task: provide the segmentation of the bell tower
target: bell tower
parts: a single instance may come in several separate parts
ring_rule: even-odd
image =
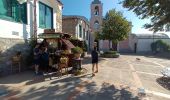
[[[93,44],[95,41],[95,32],[101,32],[103,16],[103,3],[99,0],[93,0],[91,4],[91,16],[90,21],[91,35],[90,41],[92,44],[91,45],[91,49],[93,49]],[[97,44],[99,45],[98,42]]]
[[[103,17],[103,5],[100,0],[93,0],[91,4],[91,15],[90,24],[92,31],[92,32],[96,32],[101,30],[102,21]]]

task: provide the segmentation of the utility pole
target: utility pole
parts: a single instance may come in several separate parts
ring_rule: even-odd
[[[37,20],[36,16],[38,15],[36,13],[37,9],[36,11],[37,7],[36,4],[37,0],[34,0],[34,16],[33,29],[34,30],[33,37],[36,42],[37,42]]]
[[[37,7],[36,4],[37,0],[33,0],[33,10],[34,8],[33,15],[33,37],[32,35],[34,41],[35,40],[37,43],[37,17],[36,19],[37,15],[36,13],[37,9],[36,11]],[[17,0],[20,4],[26,3],[31,0]]]

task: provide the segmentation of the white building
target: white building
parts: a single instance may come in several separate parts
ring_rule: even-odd
[[[19,4],[18,0],[0,0],[0,55],[6,54],[4,55],[7,56],[11,56],[10,51],[24,51],[27,49],[26,40],[30,39],[33,35],[34,31],[33,25],[34,27],[34,4],[34,0],[24,0],[28,2],[21,4]],[[37,35],[44,32],[44,29],[55,29],[56,31],[60,29],[57,28],[63,28],[61,27],[62,25],[62,18],[59,19],[56,17],[58,13],[62,16],[62,4],[60,0],[36,0],[36,16],[35,14],[37,21]],[[61,20],[61,21],[57,21],[57,20]]]
[[[0,37],[3,38],[11,38],[24,39],[28,39],[33,33],[33,24],[34,18],[33,20],[34,5],[33,0],[28,0],[28,2],[23,4],[20,4],[16,1],[18,0],[0,0],[0,30],[1,28]],[[46,27],[47,28],[49,29],[51,28],[55,29],[57,28],[56,23],[56,15],[58,11],[57,7],[59,2],[56,1],[58,0],[37,0],[36,4],[37,8],[36,15],[37,19],[37,23],[38,33],[42,33]],[[62,10],[62,7],[60,7],[60,10]]]
[[[156,40],[161,40],[166,43],[170,45],[170,38],[167,34],[161,33],[157,33],[155,34],[130,34],[129,39],[129,45],[130,49],[134,52],[140,53],[141,52],[149,52],[153,51],[151,49],[151,45],[152,43],[158,41]]]

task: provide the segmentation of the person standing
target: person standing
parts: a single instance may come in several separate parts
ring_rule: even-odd
[[[34,55],[34,62],[35,70],[35,74],[38,74],[39,70],[40,60],[40,45],[38,44],[37,43],[33,51]]]
[[[95,73],[98,73],[98,54],[97,47],[94,47],[94,49],[91,53],[92,61],[92,76],[95,76]],[[96,71],[94,73],[94,68],[96,65]]]
[[[42,62],[42,66],[41,64],[42,68],[43,70],[44,68],[45,73],[48,72],[49,64],[49,56],[48,51],[46,47],[45,46],[42,50],[41,58]]]

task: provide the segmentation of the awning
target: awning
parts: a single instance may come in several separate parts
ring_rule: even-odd
[[[76,47],[70,42],[70,41],[65,39],[61,39],[64,43],[69,49],[74,48]]]
[[[43,34],[39,34],[38,37],[41,38],[45,39],[50,38],[60,38],[61,35],[56,33],[41,33]]]

